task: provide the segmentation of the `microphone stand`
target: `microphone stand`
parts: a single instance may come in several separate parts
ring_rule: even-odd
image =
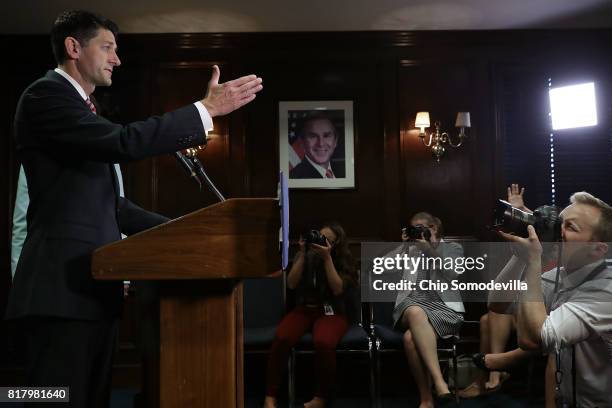
[[[197,156],[197,149],[191,148],[187,150],[186,158],[190,161],[193,166],[196,175],[201,188],[204,183],[208,186],[210,190],[214,193],[221,202],[225,201],[226,199],[216,187],[208,176]]]
[[[201,191],[202,184],[197,174],[194,166],[190,159],[189,159],[179,151],[178,151],[173,154],[176,159],[187,174],[192,177],[198,184]]]

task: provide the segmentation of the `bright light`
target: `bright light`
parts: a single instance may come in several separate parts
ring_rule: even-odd
[[[549,89],[549,96],[550,100],[553,130],[564,129],[597,125],[597,119],[594,82]]]

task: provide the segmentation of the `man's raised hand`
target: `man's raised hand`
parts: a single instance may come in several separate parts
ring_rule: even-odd
[[[214,65],[211,79],[208,83],[207,92],[205,98],[201,101],[207,110],[211,117],[226,115],[241,107],[255,99],[255,94],[263,89],[262,79],[254,75],[245,76],[223,83],[219,83],[220,75],[220,70],[218,66]]]
[[[529,212],[533,212],[525,206],[523,196],[525,188],[520,188],[519,184],[511,184],[507,189],[507,200],[513,207]]]

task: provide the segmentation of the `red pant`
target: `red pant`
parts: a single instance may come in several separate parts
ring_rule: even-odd
[[[266,396],[276,396],[281,381],[281,377],[286,367],[289,354],[291,349],[307,331],[312,331],[315,351],[315,369],[317,381],[315,395],[322,398],[326,398],[335,380],[336,364],[336,346],[348,329],[348,323],[345,316],[336,314],[330,316],[324,315],[322,307],[314,308],[298,306],[283,318],[277,329],[276,336],[271,349],[268,363]]]

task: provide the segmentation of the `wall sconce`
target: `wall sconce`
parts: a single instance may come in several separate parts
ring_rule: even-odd
[[[415,121],[415,127],[420,128],[419,136],[425,146],[430,147],[433,157],[439,162],[446,149],[443,145],[448,144],[452,147],[456,148],[462,145],[463,141],[467,138],[467,134],[465,132],[465,128],[471,128],[470,116],[470,112],[458,112],[457,115],[455,126],[460,129],[457,138],[459,142],[453,143],[452,136],[445,132],[441,132],[441,123],[438,121],[434,122],[435,131],[430,132],[428,136],[424,129],[430,127],[430,121],[429,112],[418,112]],[[426,141],[426,136],[428,140]]]

